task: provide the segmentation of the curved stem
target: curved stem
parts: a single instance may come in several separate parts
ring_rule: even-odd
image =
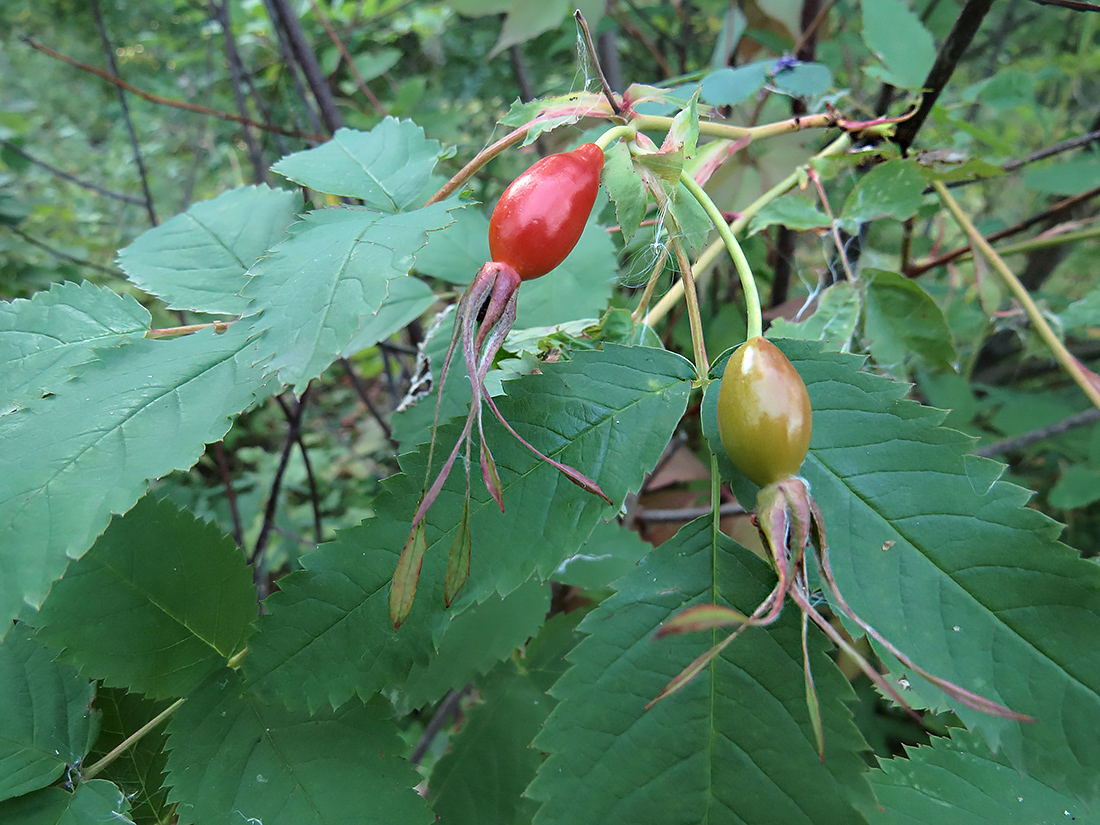
[[[633,140],[638,131],[632,126],[628,125],[617,125],[606,131],[598,138],[593,142],[598,146],[605,151],[616,139]]]
[[[752,338],[762,336],[762,312],[758,290],[749,263],[723,215],[706,192],[687,172],[681,174],[681,182],[705,210],[719,233],[734,262],[745,295],[747,318],[747,337]]]
[[[742,211],[738,217],[730,226],[731,232],[735,234],[743,230],[757,213],[766,205],[798,185],[809,163],[798,168],[787,177],[761,195]],[[646,317],[646,323],[651,326],[661,319],[683,296],[683,283],[678,281]],[[812,160],[845,151],[851,144],[851,138],[847,133],[839,137],[820,152],[813,156]],[[696,274],[704,268],[703,260],[708,267],[720,253],[724,245],[722,240],[718,240],[699,257],[695,268]]]
[[[934,180],[933,187],[971,243],[989,262],[1024,309],[1033,325],[1053,352],[1056,359],[1096,407],[1100,408],[1100,388],[1094,380],[1095,375],[1086,370],[1083,366],[1068,350],[1050,326],[1028,291],[1005,263],[1001,257],[981,234],[967,216],[942,182]]]

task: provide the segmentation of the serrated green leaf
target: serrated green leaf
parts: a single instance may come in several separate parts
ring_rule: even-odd
[[[219,440],[229,429],[231,417],[248,407],[265,385],[257,344],[247,326],[236,324],[220,335],[210,329],[172,341],[143,339],[120,348],[97,351],[98,360],[83,366],[73,380],[56,389],[57,393],[0,418],[0,621],[5,623],[18,614],[23,601],[38,607],[71,558],[80,558],[115,513],[126,512],[145,491],[146,481],[192,465],[200,456],[205,444]]]
[[[416,271],[458,284],[468,283],[486,261],[490,260],[488,241],[489,220],[481,210],[473,205],[452,213],[454,220],[451,224],[431,234],[430,242],[416,254]]]
[[[904,220],[914,215],[923,203],[923,194],[926,184],[915,160],[891,160],[876,166],[859,180],[858,184],[845,201],[843,208],[838,220],[854,224],[885,218]]]
[[[170,309],[189,310],[207,313],[238,315],[246,309],[249,300],[239,295],[247,282],[245,274],[260,256],[280,242],[302,204],[300,193],[263,186],[248,186],[228,191],[210,200],[194,204],[185,212],[144,233],[119,253],[118,264],[134,284],[165,301]]]
[[[98,729],[98,715],[90,709],[95,687],[86,679],[80,677],[74,668],[55,662],[53,652],[31,638],[31,631],[26,625],[18,624],[13,627],[0,645],[0,766],[0,800],[9,799],[45,787],[61,776],[67,765],[77,764],[88,752]]]
[[[859,371],[857,357],[819,352],[815,343],[777,341],[805,381],[814,410],[814,436],[803,472],[824,515],[833,569],[840,590],[854,610],[926,670],[1036,719],[1032,725],[980,714],[963,707],[954,708],[967,725],[1001,750],[1013,768],[1082,798],[1100,799],[1100,740],[1091,734],[1100,715],[1100,661],[1093,641],[1100,632],[1100,570],[1057,541],[1062,527],[1027,506],[1029,492],[999,479],[1003,465],[967,455],[970,438],[939,426],[945,413],[904,400],[908,386]],[[918,693],[941,707],[953,704],[918,675],[905,674]]]
[[[421,200],[440,153],[439,142],[426,138],[422,128],[411,121],[385,117],[372,131],[366,132],[346,128],[338,129],[331,140],[314,148],[286,156],[271,168],[278,173],[299,184],[324,193],[361,199],[367,207],[390,213],[400,212]]]
[[[913,354],[930,366],[949,367],[956,358],[950,329],[943,312],[932,298],[919,284],[897,273],[865,268],[863,275],[866,286],[864,295],[865,309],[864,331],[870,351],[878,364],[889,370],[900,368]]]
[[[39,396],[71,378],[68,368],[92,359],[95,348],[118,346],[143,337],[150,325],[150,315],[133,297],[120,295],[109,289],[86,282],[79,284],[68,282],[54,285],[47,291],[38,292],[29,300],[20,299],[0,304],[0,400],[5,404]]]
[[[386,299],[389,280],[407,275],[415,253],[426,241],[428,232],[448,224],[451,205],[437,204],[423,209],[394,215],[357,208],[332,208],[312,211],[290,229],[290,236],[255,267],[243,294],[252,300],[251,311],[263,313],[258,323],[266,330],[263,342],[272,358],[269,368],[277,370],[281,381],[302,391],[311,379],[318,377],[357,336],[363,316],[375,315]]]
[[[198,520],[169,503],[147,496],[122,518],[116,518],[87,554],[70,566],[63,579],[54,586],[37,619],[39,638],[62,651],[62,660],[80,667],[82,673],[113,687],[127,688],[155,699],[183,696],[242,648],[256,614],[256,591],[240,550],[214,526]]]
[[[625,143],[620,140],[605,151],[606,160],[601,180],[615,206],[616,215],[625,242],[629,242],[640,226],[646,212],[646,193],[644,183],[634,169],[631,154]]]
[[[344,349],[341,355],[348,357],[394,335],[423,314],[436,300],[431,288],[418,278],[409,276],[393,278],[387,284],[388,294],[382,306],[373,315],[361,317],[359,329],[352,340]]]
[[[171,820],[171,806],[167,803],[168,788],[164,785],[166,756],[164,726],[158,726],[146,732],[101,771],[99,776],[114,783],[121,789],[130,805],[129,816],[136,825],[160,825]],[[163,711],[168,703],[157,703],[120,689],[100,687],[95,698],[95,708],[102,713],[100,731],[94,747],[84,761],[86,768],[103,757]]]
[[[475,608],[465,610],[454,615],[446,629],[435,654],[427,663],[414,665],[405,689],[405,699],[411,707],[420,707],[440,699],[449,689],[457,689],[489,670],[538,632],[550,607],[550,586],[532,579],[503,599],[492,596]]]
[[[870,66],[866,71],[899,88],[908,89],[920,89],[936,57],[935,45],[931,36],[918,17],[909,8],[905,0],[864,0],[861,4],[863,13],[862,35],[867,46],[884,63],[885,67]]]
[[[844,703],[852,698],[850,687],[829,659],[820,633],[811,635],[811,650],[825,736],[826,760],[821,763],[805,700],[800,625],[793,611],[768,628],[749,631],[729,645],[698,679],[647,711],[643,709],[681,669],[720,637],[708,632],[652,641],[658,626],[683,607],[715,599],[749,614],[774,586],[774,574],[761,560],[714,531],[709,517],[692,522],[643,561],[639,569],[616,583],[620,591],[591,613],[579,627],[589,635],[568,658],[574,665],[551,689],[560,703],[533,744],[551,753],[527,793],[543,803],[535,823],[688,823],[711,822],[861,823],[852,802],[870,800],[860,751],[865,747]]]
[[[871,825],[911,825],[934,822],[938,825],[1000,825],[1011,822],[1058,823],[1085,825],[1100,823],[1100,816],[1062,791],[1021,774],[1000,758],[994,756],[979,738],[962,730],[951,730],[951,738],[934,738],[930,746],[907,749],[906,756],[879,761],[883,771],[871,771],[871,781],[880,805],[867,810]]]
[[[554,580],[563,584],[590,589],[607,587],[618,578],[630,572],[651,547],[634,532],[624,528],[615,521],[598,523],[578,553],[566,559],[554,574]]]
[[[839,281],[822,292],[815,310],[811,316],[801,321],[789,321],[784,318],[776,318],[767,331],[768,338],[797,338],[823,341],[827,349],[846,350],[850,344],[860,317],[862,307],[861,292],[848,281]]]
[[[6,825],[100,825],[105,822],[114,825],[134,825],[134,821],[128,816],[129,802],[118,787],[106,780],[93,780],[82,784],[72,793],[57,787],[47,788],[28,795],[0,803],[0,820]]]
[[[349,823],[431,823],[430,811],[413,789],[419,776],[401,757],[405,749],[385,703],[351,704],[342,710],[311,714],[287,710],[243,689],[239,676],[229,670],[216,674],[173,715],[168,726],[170,800],[176,803],[180,825],[206,825],[261,821],[266,825],[331,825]]]
[[[243,664],[246,677],[257,689],[280,696],[292,706],[339,705],[356,693],[366,698],[387,684],[401,683],[415,664],[425,662],[454,614],[443,610],[443,574],[466,494],[463,473],[454,472],[427,516],[427,549],[416,600],[402,629],[395,633],[388,619],[389,589],[398,554],[407,537],[424,479],[427,445],[401,458],[405,474],[389,478],[375,506],[378,517],[303,558],[304,573],[280,580],[281,591],[266,602],[272,613],[261,622]],[[685,408],[694,368],[681,357],[664,351],[608,345],[603,351],[578,352],[568,361],[542,364],[542,373],[512,380],[498,403],[501,412],[523,436],[551,458],[571,464],[597,481],[613,500],[621,500],[657,461]],[[475,487],[471,499],[472,560],[470,577],[452,610],[471,610],[494,593],[509,594],[535,575],[545,579],[580,548],[607,509],[603,501],[572,484],[516,442],[495,422],[486,422],[486,435],[493,449],[504,491],[505,511],[502,515],[485,490]],[[439,445],[445,448],[455,440],[462,422],[454,421],[439,429]],[[523,644],[514,634],[510,646]],[[520,625],[512,634],[530,632]]]
[[[785,226],[797,232],[829,227],[831,223],[827,215],[819,209],[815,201],[802,195],[795,193],[778,198],[765,206],[751,219],[749,226],[749,236],[754,235],[772,225]]]
[[[517,673],[511,662],[502,665],[485,683],[478,686],[481,702],[466,711],[462,729],[450,738],[450,751],[439,760],[430,777],[428,799],[435,813],[445,822],[457,825],[478,825],[529,822],[537,806],[522,795],[542,760],[542,755],[529,746],[555,702],[536,681],[526,674]]]

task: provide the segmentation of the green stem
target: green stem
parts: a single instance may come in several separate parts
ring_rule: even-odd
[[[1100,225],[1076,232],[1071,232],[1035,238],[1000,247],[997,251],[1001,256],[1030,252],[1041,249],[1052,248],[1082,240],[1086,240],[1100,236]]]
[[[1023,307],[1033,325],[1053,352],[1056,359],[1081,388],[1096,407],[1100,409],[1100,390],[1090,378],[1091,374],[1083,366],[1068,350],[1050,326],[1027,290],[988,241],[983,237],[941,181],[934,181],[932,185],[943,202],[967,236],[972,246],[980,251]]]
[[[809,164],[804,164],[760,196],[741,212],[739,216],[729,227],[733,234],[740,233],[763,207],[799,184]],[[678,280],[646,316],[645,323],[651,327],[659,322],[683,296],[683,282]],[[716,260],[724,246],[723,240],[718,239],[699,256],[694,271],[696,275]],[[812,160],[845,151],[851,144],[851,137],[845,133],[820,152],[813,156]]]
[[[632,125],[619,125],[609,129],[593,142],[606,152],[607,147],[617,139],[622,139],[625,141],[629,141],[635,138],[637,131]]]
[[[703,120],[699,122],[700,134],[735,140],[747,137],[758,139],[815,128],[825,128],[837,125],[838,119],[835,114],[825,113],[788,119],[753,127],[741,127],[722,123]],[[674,119],[670,117],[645,115],[633,117],[630,125],[637,130],[666,130],[672,127]]]
[[[82,772],[82,781],[91,780],[148,733],[173,713],[185,702],[185,698],[180,698],[128,737],[112,750]]]
[[[703,188],[685,171],[681,176],[681,182],[703,207],[713,223],[732,258],[736,267],[745,296],[747,317],[747,338],[761,337],[763,331],[762,324],[762,310],[758,290],[749,264],[739,244],[721,212]]]

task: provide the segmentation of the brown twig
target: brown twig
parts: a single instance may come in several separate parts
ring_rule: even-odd
[[[176,99],[163,97],[146,92],[107,72],[63,54],[26,36],[20,36],[20,40],[36,50],[81,70],[89,72],[120,88],[154,104],[172,107],[276,133],[288,137],[318,142],[326,140],[325,136],[281,128],[271,124],[265,124],[230,113]]]
[[[237,546],[243,548],[244,544],[243,528],[236,494],[229,468],[227,456],[224,446],[224,441],[219,441],[213,445],[214,455],[226,494],[226,499],[232,524],[232,536]]]
[[[1087,425],[1100,420],[1100,410],[1094,407],[1070,416],[1062,420],[1015,437],[996,442],[973,450],[974,455],[985,457],[990,457],[1016,451],[1048,438],[1061,434],[1075,428]]]
[[[967,0],[950,33],[943,43],[922,86],[925,90],[915,114],[898,127],[894,140],[904,152],[908,150],[953,73],[960,59],[972,41],[994,0]]]
[[[275,399],[281,408],[293,434],[294,441],[298,448],[305,467],[313,516],[313,520],[315,543],[320,544],[323,540],[322,518],[320,508],[320,498],[308,451],[303,439],[301,430],[302,406],[301,402],[294,410],[280,396],[276,394]]]
[[[1088,2],[1083,2],[1083,0],[1032,0],[1035,4],[1046,6],[1056,6],[1077,11],[1094,12],[1100,12],[1100,4]]]
[[[986,236],[990,243],[1022,232],[1039,223],[1067,212],[1100,194],[1100,187],[1095,187],[1087,192],[1065,199],[1042,211],[1012,226]],[[971,252],[971,245],[964,245],[934,258],[917,262],[903,271],[906,277],[913,278],[918,277],[928,271],[951,262]]]
[[[7,226],[9,230],[25,241],[60,259],[82,266],[88,267],[104,273],[117,276],[121,274],[118,270],[101,265],[89,260],[77,257],[54,248],[44,242],[33,237],[17,227]]]
[[[390,423],[386,420],[372,400],[366,387],[350,361],[346,358],[341,357],[338,361],[345,371],[356,393],[372,417],[381,428],[386,438],[394,448],[399,446],[397,441],[394,437]]]
[[[82,180],[29,154],[9,140],[0,138],[0,145],[27,161],[44,169],[55,176],[98,194],[127,203],[137,205],[144,205],[144,199],[111,190],[90,182]]]
[[[155,209],[147,172],[136,131],[130,111],[128,102],[121,88],[117,89],[119,103],[128,135],[144,198],[144,205],[151,225],[155,227],[159,222]],[[101,16],[98,0],[92,0],[89,4],[111,74],[118,77],[118,70],[113,49]]]
[[[267,0],[266,4],[270,14],[273,11],[272,23],[284,31],[296,63],[300,66],[320,112],[323,124],[330,134],[334,132],[343,125],[343,118],[337,106],[331,90],[319,64],[295,10],[289,0]]]
[[[315,0],[309,0],[312,10],[324,28],[330,39],[337,48],[348,65],[362,94],[367,98],[378,113],[382,116],[387,115],[387,110],[367,85],[359,70],[345,45],[334,29],[326,16]]]
[[[242,87],[242,83],[245,72],[232,31],[228,0],[211,0],[210,5],[211,16],[217,20],[222,30],[224,49],[230,72],[231,84],[239,114],[243,117],[247,116],[247,108]],[[247,151],[253,170],[254,182],[258,184],[266,183],[268,164],[264,161],[262,150],[252,131],[247,125],[242,129]]]
[[[600,81],[602,91],[612,110],[616,115],[620,115],[622,111],[609,84],[599,60],[598,53],[585,18],[578,8],[573,15],[581,30],[590,60]]]

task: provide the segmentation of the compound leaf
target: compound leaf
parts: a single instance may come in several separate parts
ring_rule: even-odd
[[[749,614],[774,586],[776,577],[763,562],[713,529],[709,516],[691,523],[643,560],[636,571],[617,581],[618,592],[586,617],[579,629],[589,634],[567,658],[574,664],[550,691],[560,702],[533,745],[550,753],[526,794],[544,803],[534,822],[541,824],[628,823],[771,822],[851,825],[863,821],[852,804],[870,799],[860,752],[865,746],[846,705],[854,695],[828,656],[822,634],[811,634],[810,649],[824,730],[826,759],[820,762],[804,690],[800,623],[796,611],[788,611],[775,625],[743,633],[689,685],[645,711],[645,707],[683,668],[722,637],[712,632],[653,640],[653,633],[683,607],[715,600]]]
[[[79,763],[90,749],[98,728],[98,715],[90,709],[95,687],[86,679],[80,677],[75,668],[55,662],[53,652],[31,638],[31,631],[26,625],[16,624],[0,645],[0,800],[9,799],[45,787],[61,776],[67,766]]]
[[[258,689],[278,695],[293,706],[341,705],[355,693],[366,698],[387,684],[401,685],[415,663],[425,663],[457,612],[521,587],[534,574],[544,580],[581,547],[607,508],[601,500],[574,485],[521,446],[498,424],[486,422],[486,436],[493,449],[504,491],[505,511],[502,515],[485,490],[475,488],[471,500],[472,563],[470,576],[451,611],[442,609],[444,568],[465,498],[464,475],[454,472],[427,516],[427,549],[415,603],[405,623],[395,632],[388,618],[388,594],[399,550],[407,538],[425,474],[426,444],[401,458],[405,474],[390,478],[375,505],[378,517],[303,558],[304,572],[281,580],[281,591],[266,602],[272,613],[261,622],[244,663],[245,675]],[[501,412],[523,436],[550,457],[571,464],[597,481],[612,499],[621,501],[658,459],[686,406],[693,369],[682,357],[661,350],[608,346],[603,351],[577,352],[570,360],[541,365],[542,373],[509,381],[498,403]],[[523,622],[497,631],[509,638],[496,641],[507,649],[522,644],[530,630]],[[454,420],[439,430],[439,449],[449,449],[462,424]]]
[[[165,301],[170,309],[189,310],[207,313],[237,315],[245,310],[249,301],[239,294],[247,282],[245,274],[256,260],[285,237],[285,231],[302,205],[300,193],[264,186],[246,186],[226,192],[213,199],[194,204],[185,212],[144,233],[119,253],[118,263],[132,282]]]
[[[326,711],[311,715],[303,711],[290,711],[244,689],[238,675],[228,670],[216,674],[173,715],[168,727],[170,801],[176,803],[180,825],[257,822],[267,825],[330,825],[352,823],[431,823],[431,813],[414,789],[419,775],[400,757],[406,749],[384,703],[350,704],[338,711]]]
[[[97,351],[98,360],[82,366],[78,374],[53,394],[0,418],[0,622],[16,617],[23,602],[40,606],[54,580],[60,577],[70,559],[82,556],[114,514],[126,512],[144,492],[147,480],[189,467],[199,458],[205,444],[219,440],[230,427],[230,417],[249,407],[265,382],[251,330],[238,323],[220,336],[209,329],[173,341],[143,339],[123,347]]]
[[[128,688],[154,698],[181,697],[242,648],[256,613],[256,591],[239,549],[216,528],[176,509],[172,504],[147,496],[124,516],[115,520],[87,554],[70,566],[63,580],[55,585],[39,616],[39,637],[46,643],[63,650],[62,660],[79,666],[84,674],[103,681],[108,686]]]

